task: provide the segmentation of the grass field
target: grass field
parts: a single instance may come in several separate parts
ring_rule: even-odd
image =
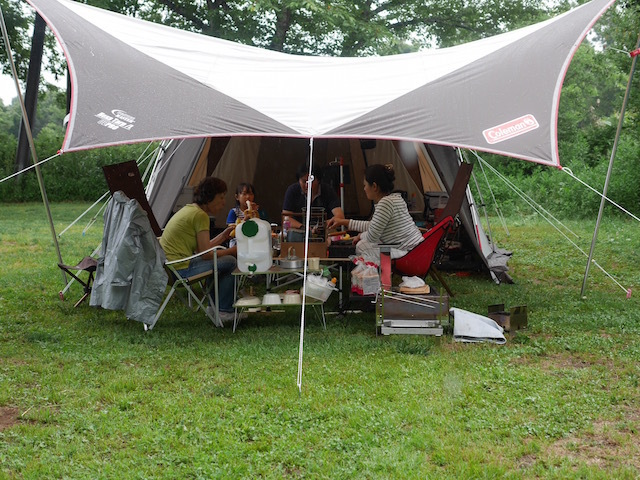
[[[489,304],[528,305],[529,327],[508,338],[506,346],[455,343],[451,337],[375,336],[374,313],[329,316],[327,332],[311,317],[305,332],[303,385],[300,395],[296,385],[300,318],[295,314],[250,315],[235,333],[213,327],[203,315],[191,313],[176,299],[151,333],[119,313],[72,305],[81,292],[74,286],[63,303],[58,297],[62,279],[42,205],[0,205],[0,479],[172,478],[371,478],[400,479],[521,478],[630,479],[640,477],[640,291],[627,300],[624,291],[596,268],[591,269],[586,300],[579,297],[586,259],[550,226],[534,217],[508,220],[509,235],[494,222],[493,232],[499,245],[515,252],[509,264],[514,285],[496,285],[482,277],[446,277],[456,294],[450,304],[484,315]],[[640,238],[636,222],[604,220],[595,259],[626,288],[640,286]],[[73,262],[92,252],[101,237],[100,222],[82,236],[83,220],[60,239],[64,261]],[[84,209],[85,204],[56,204],[52,210],[59,232]],[[580,236],[572,241],[588,252],[594,223],[568,219],[567,225]]]

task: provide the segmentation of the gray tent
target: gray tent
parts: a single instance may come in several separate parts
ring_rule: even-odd
[[[161,227],[183,205],[192,201],[192,187],[207,175],[214,175],[226,181],[231,193],[240,182],[251,182],[257,191],[256,199],[272,221],[279,223],[284,193],[288,185],[294,182],[296,169],[309,156],[309,145],[306,139],[262,137],[208,137],[167,142],[156,162],[146,194]],[[347,217],[366,217],[371,211],[371,204],[364,195],[362,188],[363,171],[367,164],[392,163],[396,174],[396,189],[405,191],[418,219],[425,210],[425,198],[444,196],[450,191],[458,169],[458,159],[455,148],[411,142],[384,141],[364,142],[354,139],[322,139],[314,142],[313,161],[324,173],[324,179],[342,193],[343,205]],[[449,261],[455,255],[457,261],[448,264],[460,269],[485,271],[497,282],[510,279],[506,273],[509,254],[491,243],[478,219],[479,215],[468,188],[459,217],[464,228],[459,234],[459,248],[450,250]],[[225,226],[226,212],[235,205],[232,193],[227,199],[225,214],[215,220],[218,227]],[[339,163],[343,163],[343,183],[339,178]],[[340,183],[345,184],[341,192]]]

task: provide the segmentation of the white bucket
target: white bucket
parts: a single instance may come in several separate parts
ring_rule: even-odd
[[[266,272],[272,265],[272,248],[271,227],[269,222],[259,219],[252,218],[245,221],[236,227],[237,250],[237,266],[240,271],[252,273],[261,272]]]

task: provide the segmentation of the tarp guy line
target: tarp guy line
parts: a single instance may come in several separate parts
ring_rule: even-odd
[[[573,237],[579,238],[579,236],[572,231],[551,213],[520,189],[505,176],[501,174],[498,170],[493,167],[485,160],[478,155],[477,152],[473,152],[477,159],[482,162],[497,176],[515,192],[530,206],[547,221],[551,223],[549,219],[553,219],[554,222],[564,228],[568,232],[575,236]]]
[[[586,257],[588,258],[588,253],[586,252],[572,240],[552,222],[544,215],[540,212],[534,203],[528,201],[525,194],[519,190],[516,186],[503,176],[492,166],[476,154],[476,155],[480,161],[485,162],[486,166],[491,170],[508,185],[527,203],[538,213],[572,245]],[[601,265],[597,263],[595,259],[592,259],[592,263],[625,292],[628,298],[630,295],[631,289],[625,287],[603,268]],[[577,235],[565,226],[559,223],[568,231],[577,237]]]
[[[583,185],[595,193],[600,197],[604,199],[637,221],[640,221],[640,218],[633,214],[604,194],[596,189],[592,187],[577,177],[573,173],[570,169],[565,167],[561,170],[568,174],[572,178],[576,180]]]

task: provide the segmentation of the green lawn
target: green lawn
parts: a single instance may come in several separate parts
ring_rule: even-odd
[[[72,306],[81,291],[74,286],[63,303],[58,297],[62,279],[42,205],[3,205],[0,213],[0,478],[19,479],[68,478],[325,478],[444,479],[477,478],[638,478],[640,474],[640,326],[639,291],[627,301],[624,291],[596,268],[591,269],[586,300],[579,298],[586,259],[550,226],[534,217],[508,220],[509,236],[494,221],[493,232],[499,245],[515,252],[509,264],[515,285],[496,285],[484,278],[447,276],[455,294],[451,305],[484,315],[489,304],[528,305],[529,328],[509,337],[506,346],[455,343],[449,333],[440,339],[417,336],[376,337],[373,313],[329,316],[327,332],[312,316],[306,323],[302,393],[296,387],[300,319],[294,314],[250,315],[235,333],[214,327],[200,314],[189,313],[177,299],[150,333],[120,313]],[[640,286],[640,236],[635,222],[604,219],[595,258],[626,288]],[[60,239],[64,260],[71,263],[91,253],[101,237],[100,221],[83,236],[84,219]],[[87,206],[79,204],[54,204],[53,215],[59,232]],[[589,251],[594,221],[567,220],[582,250]]]

